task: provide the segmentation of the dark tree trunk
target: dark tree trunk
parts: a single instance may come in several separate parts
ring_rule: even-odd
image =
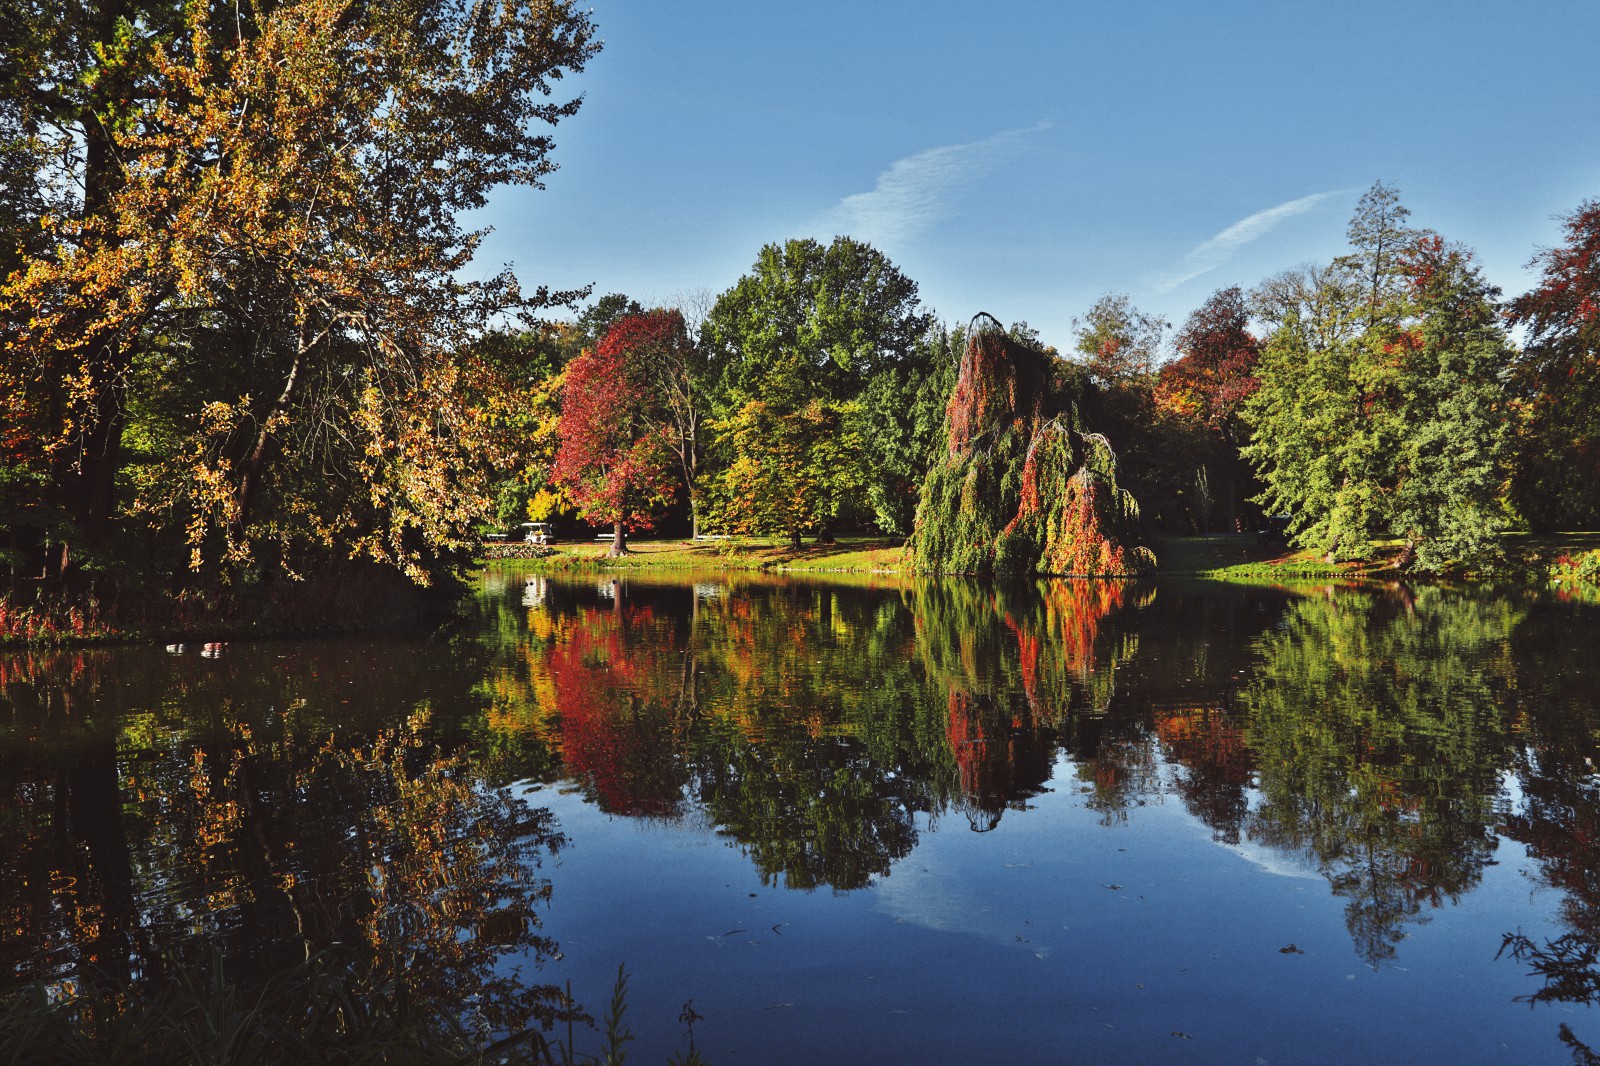
[[[89,424],[79,439],[80,450],[57,467],[55,474],[57,500],[74,527],[75,534],[52,551],[49,561],[53,577],[66,576],[79,560],[79,554],[72,545],[93,552],[106,546],[111,539],[111,522],[116,506],[115,481],[122,457],[120,439],[124,423],[122,389],[108,384],[97,391],[95,411],[83,416]],[[109,377],[120,376],[108,355],[94,373]]]
[[[79,547],[93,552],[109,543],[116,502],[115,481],[122,457],[120,439],[124,424],[129,355],[127,338],[114,329],[91,334],[85,329],[85,366],[93,383],[93,395],[74,405],[58,377],[55,413],[75,424],[75,447],[69,448],[52,473],[55,500],[76,529],[49,554],[50,577],[65,577],[80,559]],[[107,73],[103,67],[90,100],[76,117],[83,140],[83,210],[86,218],[105,217],[125,179],[112,139],[116,107],[125,105],[134,92],[128,72]],[[122,23],[138,23],[138,13],[128,0],[105,0],[88,16],[89,31],[97,42],[113,42]],[[116,245],[116,236],[102,238]]]

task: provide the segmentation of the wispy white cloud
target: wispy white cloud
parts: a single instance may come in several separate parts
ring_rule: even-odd
[[[1317,193],[1287,202],[1251,215],[1233,224],[1191,250],[1170,270],[1157,275],[1152,281],[1152,287],[1158,294],[1165,294],[1192,279],[1226,263],[1244,246],[1266,235],[1286,220],[1306,213],[1325,201],[1353,190],[1342,189]]]
[[[1006,152],[1028,135],[1050,128],[1043,120],[1029,128],[1005,131],[975,142],[929,148],[897,160],[878,175],[873,190],[846,196],[818,220],[818,228],[830,234],[847,234],[870,242],[890,244],[920,236],[934,223],[955,213],[950,195],[1002,164]]]

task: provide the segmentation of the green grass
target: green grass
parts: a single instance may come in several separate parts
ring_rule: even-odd
[[[609,559],[607,542],[560,543],[548,557],[506,563],[538,571],[565,570],[627,571],[633,573],[758,571],[770,573],[903,575],[909,572],[902,542],[888,538],[842,538],[833,544],[806,543],[796,550],[785,539],[752,537],[713,541],[630,539],[628,556]],[[1401,576],[1392,563],[1400,548],[1399,542],[1379,542],[1371,559],[1331,564],[1319,555],[1278,544],[1261,545],[1253,533],[1162,537],[1153,546],[1158,560],[1154,578],[1195,578],[1260,583],[1392,580]],[[1576,533],[1545,536],[1510,534],[1505,541],[1510,567],[1499,579],[1531,585],[1594,583],[1590,575],[1600,569],[1600,562],[1583,563],[1589,553],[1600,552],[1600,534]]]
[[[821,573],[893,573],[902,570],[904,548],[897,538],[843,538],[832,544],[806,543],[796,550],[786,540],[773,538],[737,538],[724,541],[629,540],[629,555],[614,559],[607,556],[610,546],[604,542],[558,544],[553,555],[527,563],[531,569],[680,570],[752,570]]]
[[[1158,562],[1155,577],[1194,577],[1228,580],[1324,580],[1360,576],[1350,568],[1329,564],[1319,557],[1278,544],[1261,545],[1254,534],[1219,534],[1213,535],[1160,538],[1154,548]]]
[[[1284,547],[1259,545],[1251,534],[1163,538],[1156,547],[1159,563],[1156,576],[1180,576],[1242,581],[1336,581],[1349,582],[1392,580],[1406,576],[1392,565],[1402,546],[1399,541],[1377,541],[1372,558],[1333,564],[1312,553]],[[1481,581],[1487,584],[1517,584],[1539,587],[1553,584],[1567,592],[1585,591],[1600,595],[1600,533],[1575,532],[1543,535],[1516,533],[1504,535],[1505,567]]]

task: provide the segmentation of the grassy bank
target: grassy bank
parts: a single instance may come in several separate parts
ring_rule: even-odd
[[[607,557],[611,545],[605,542],[561,544],[534,564],[542,569],[691,570],[754,570],[796,572],[891,573],[903,570],[903,549],[901,540],[888,538],[842,538],[831,544],[805,543],[794,549],[787,540],[771,538],[732,538],[725,540],[629,540],[629,555],[614,559]]]
[[[883,574],[903,573],[907,567],[902,542],[888,538],[843,538],[832,544],[806,543],[796,550],[785,540],[766,538],[737,538],[717,541],[631,540],[627,557],[608,558],[609,544],[602,542],[560,544],[525,563],[537,570],[728,571]],[[1343,582],[1390,581],[1403,577],[1394,564],[1401,550],[1398,542],[1380,545],[1371,559],[1331,564],[1318,555],[1277,544],[1261,544],[1252,533],[1161,538],[1154,546],[1159,563],[1153,576],[1260,582],[1338,581]],[[1543,536],[1516,533],[1505,537],[1507,568],[1485,584],[1553,585],[1570,593],[1587,589],[1600,595],[1600,533],[1574,533]]]
[[[716,541],[631,540],[627,557],[608,558],[609,543],[564,543],[527,562],[530,567],[545,571],[575,569],[648,571],[661,570],[724,570],[811,573],[901,573],[906,571],[905,551],[901,540],[888,538],[843,538],[832,544],[806,543],[796,550],[785,540],[766,538],[740,538]],[[1331,566],[1280,546],[1260,546],[1253,535],[1165,538],[1156,547],[1159,565],[1155,576],[1319,579],[1348,576],[1351,568]]]
[[[214,641],[248,637],[311,634],[409,626],[446,617],[457,592],[447,584],[420,590],[396,571],[366,567],[243,589],[219,589],[206,594],[125,584],[69,595],[64,590],[16,589],[0,594],[0,645],[49,645],[186,640]],[[511,543],[486,546],[483,560],[508,560],[532,572],[597,571],[673,574],[738,571],[768,574],[846,574],[872,577],[907,573],[903,542],[893,538],[843,538],[830,544],[806,543],[797,549],[777,538],[738,538],[723,540],[636,540],[625,558],[610,559],[608,542],[564,543],[547,549]],[[1399,544],[1382,545],[1374,559],[1332,565],[1309,553],[1261,543],[1251,534],[1161,538],[1154,544],[1159,564],[1153,576],[1274,583],[1391,581],[1409,577],[1393,568]],[[1555,590],[1563,596],[1600,602],[1600,532],[1547,535],[1513,534],[1505,537],[1507,568],[1480,583]]]

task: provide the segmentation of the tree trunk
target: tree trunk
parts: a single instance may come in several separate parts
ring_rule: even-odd
[[[612,545],[607,557],[615,558],[629,554],[626,542],[626,532],[623,522],[619,520],[614,523]]]
[[[57,413],[73,419],[77,426],[75,452],[52,472],[58,501],[74,525],[82,546],[94,551],[109,542],[111,519],[116,508],[115,480],[121,461],[120,439],[125,419],[128,346],[116,330],[103,330],[86,338],[86,366],[93,379],[93,398],[73,412],[59,408]],[[114,150],[109,115],[117,101],[125,105],[133,93],[128,73],[120,71],[97,79],[93,97],[75,117],[83,137],[83,212],[86,220],[108,214],[114,195],[126,180]],[[109,0],[93,9],[91,30],[97,41],[112,43],[122,22],[135,23],[139,14],[127,0]],[[81,557],[67,541],[52,556],[53,576],[65,576]],[[120,244],[119,238],[110,236],[103,239]]]
[[[1237,457],[1236,453],[1227,455],[1223,464],[1225,480],[1224,488],[1225,496],[1225,514],[1226,528],[1228,532],[1239,532],[1239,524],[1237,490]]]
[[[115,478],[121,462],[120,440],[123,424],[121,390],[108,385],[96,395],[96,412],[86,416],[91,422],[80,438],[80,449],[73,459],[58,466],[55,475],[57,495],[63,509],[76,528],[76,538],[81,546],[92,552],[105,546],[110,540],[111,521],[116,507]],[[59,551],[52,553],[52,577],[64,577],[80,555],[71,550],[69,541],[59,544]],[[111,367],[101,367],[96,373],[117,374]]]
[[[308,345],[303,335],[279,396],[261,418],[257,439],[250,452],[240,465],[241,473],[236,497],[238,506],[236,535],[243,540],[256,490],[267,462],[270,446],[273,442],[271,428],[274,420],[288,405],[294,395],[302,364]],[[317,343],[319,336],[311,342]]]

